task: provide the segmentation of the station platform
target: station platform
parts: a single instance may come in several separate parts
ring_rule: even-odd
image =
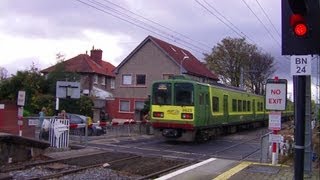
[[[194,165],[179,170],[163,176],[156,179],[157,180],[178,180],[182,179],[187,180],[244,180],[294,180],[294,167],[290,165],[274,165],[262,163],[258,163],[245,161],[240,162],[238,161],[227,160],[221,159],[211,158],[209,159]],[[316,180],[320,180],[320,171],[319,167],[312,171],[312,174],[308,175],[304,174],[304,179]]]

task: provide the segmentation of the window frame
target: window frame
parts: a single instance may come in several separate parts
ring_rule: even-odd
[[[110,89],[115,89],[115,79],[110,79]]]
[[[135,84],[138,86],[146,86],[146,78],[147,80],[146,74],[136,74]],[[138,76],[144,76],[144,84],[138,84]]]
[[[130,100],[128,100],[120,99],[119,102],[119,112],[126,113],[132,112],[130,110]],[[123,102],[127,102],[128,104],[128,111],[124,110],[121,109],[121,106]]]
[[[98,84],[98,81],[99,79],[97,74],[94,74],[93,78],[93,82],[94,84]]]
[[[135,100],[134,103],[134,109],[137,110],[142,110],[144,108],[145,102],[146,101],[140,100]],[[136,103],[138,102],[143,104],[143,107],[140,109],[135,108],[137,107],[137,104]]]
[[[132,74],[122,74],[121,84],[125,86],[129,86],[133,84],[132,80],[133,82]],[[126,77],[130,79],[125,79]]]

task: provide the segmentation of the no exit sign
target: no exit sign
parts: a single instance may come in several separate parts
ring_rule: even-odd
[[[287,80],[285,79],[269,79],[267,80],[266,89],[266,109],[269,110],[285,110],[286,106],[287,88]]]

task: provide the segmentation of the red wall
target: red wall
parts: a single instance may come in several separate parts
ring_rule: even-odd
[[[14,102],[6,101],[4,102],[0,102],[0,104],[4,104],[4,109],[0,109],[0,132],[8,133],[16,135],[19,135],[19,131],[18,120],[17,115],[18,117],[18,107]],[[34,138],[35,136],[35,127],[33,126],[28,126],[28,121],[29,120],[25,119],[21,121],[23,121],[23,125],[21,128],[22,132],[22,136]]]
[[[109,101],[107,101],[106,110],[106,111],[111,119],[115,118],[120,119],[134,119],[134,105],[135,101],[139,100],[140,101],[145,101],[145,99],[138,98],[140,99],[132,98],[115,98],[115,100]],[[126,100],[130,101],[130,112],[119,112],[120,100]]]

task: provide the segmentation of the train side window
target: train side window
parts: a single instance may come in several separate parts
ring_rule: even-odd
[[[242,100],[238,100],[238,112],[241,112],[242,110]]]
[[[250,105],[251,105],[250,101],[247,101],[247,110],[250,111],[251,111],[251,109]]]
[[[213,112],[218,112],[219,110],[219,98],[217,97],[212,97],[212,108]]]
[[[246,107],[247,103],[246,101],[243,101],[243,111],[247,111],[247,105]]]
[[[237,100],[236,99],[232,99],[232,111],[235,112],[237,111]]]
[[[262,103],[260,102],[258,102],[258,111],[262,111]]]

